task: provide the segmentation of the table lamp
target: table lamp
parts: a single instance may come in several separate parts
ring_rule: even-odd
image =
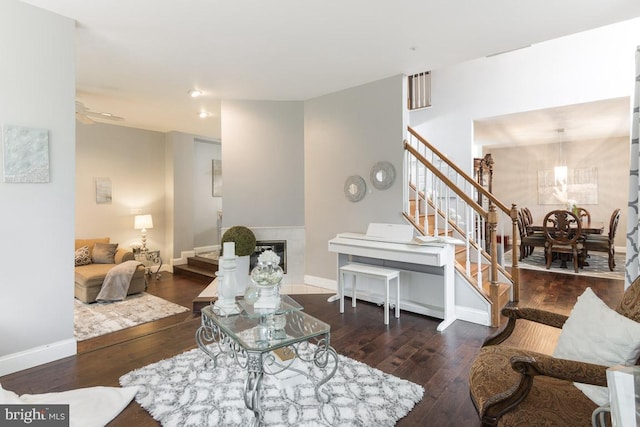
[[[146,244],[146,233],[147,229],[153,228],[153,222],[151,214],[146,214],[142,215],[136,215],[134,218],[134,229],[141,229],[141,240],[142,244],[141,251],[146,252],[147,251]]]

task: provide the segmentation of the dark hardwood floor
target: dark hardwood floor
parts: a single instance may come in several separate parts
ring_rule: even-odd
[[[360,301],[354,310],[347,303],[344,315],[339,313],[338,302],[326,303],[327,295],[294,295],[306,311],[331,325],[331,344],[339,353],[361,361],[386,372],[422,385],[425,389],[424,397],[407,416],[398,422],[397,426],[480,426],[479,422],[468,392],[468,370],[485,337],[496,332],[496,329],[457,320],[441,334],[435,330],[439,320],[402,311],[400,320],[392,317],[388,326],[383,325],[383,308]],[[118,378],[125,373],[196,347],[194,335],[200,323],[199,316],[187,313],[132,328],[80,343],[78,355],[9,375],[0,378],[1,387],[19,394],[28,393],[37,394],[99,385],[118,386]],[[623,294],[623,281],[521,270],[522,281],[520,306],[532,306],[568,314],[578,297],[586,287],[591,287],[597,295],[613,308]],[[164,272],[159,280],[151,279],[148,292],[190,308],[192,300],[207,284]],[[543,326],[521,325],[509,340],[509,344],[521,346],[549,353],[553,350],[559,332]],[[109,426],[159,426],[134,400]]]

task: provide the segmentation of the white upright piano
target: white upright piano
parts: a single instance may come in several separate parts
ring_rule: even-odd
[[[413,228],[409,225],[371,223],[366,234],[354,233],[341,233],[328,242],[328,250],[337,254],[337,276],[339,281],[339,267],[354,262],[392,268],[400,271],[400,309],[443,319],[436,329],[441,332],[456,320],[454,272],[454,240],[425,237],[421,239],[413,237]],[[379,304],[384,298],[383,284],[379,281],[362,278],[358,282],[356,298]],[[350,289],[345,289],[345,295],[353,297]]]

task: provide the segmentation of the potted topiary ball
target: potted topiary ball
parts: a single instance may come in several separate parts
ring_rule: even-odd
[[[250,255],[254,253],[256,246],[256,238],[253,232],[248,228],[244,226],[233,226],[224,233],[221,239],[221,244],[223,248],[225,242],[235,242],[235,255],[238,257],[236,263],[236,279],[238,286],[236,293],[237,296],[243,295],[248,284],[250,271]],[[223,250],[220,256],[224,256]]]
[[[247,256],[254,253],[256,246],[256,238],[253,232],[248,228],[244,226],[233,226],[226,231],[223,235],[221,241],[222,244],[226,242],[235,242],[235,255],[240,256]]]

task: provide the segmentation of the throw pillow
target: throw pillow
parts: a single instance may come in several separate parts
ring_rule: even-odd
[[[553,356],[558,358],[574,360],[607,366],[622,365],[634,365],[640,353],[640,324],[618,313],[609,307],[595,295],[591,288],[587,288],[577,301],[562,329]],[[609,403],[608,391],[607,387],[602,387],[578,383],[573,384],[597,404],[601,406]]]
[[[115,264],[115,254],[118,247],[118,243],[95,243],[93,250],[92,259],[93,263],[102,264]]]
[[[90,254],[89,247],[87,246],[83,246],[75,251],[75,266],[80,266],[87,265],[92,263],[91,255]]]

